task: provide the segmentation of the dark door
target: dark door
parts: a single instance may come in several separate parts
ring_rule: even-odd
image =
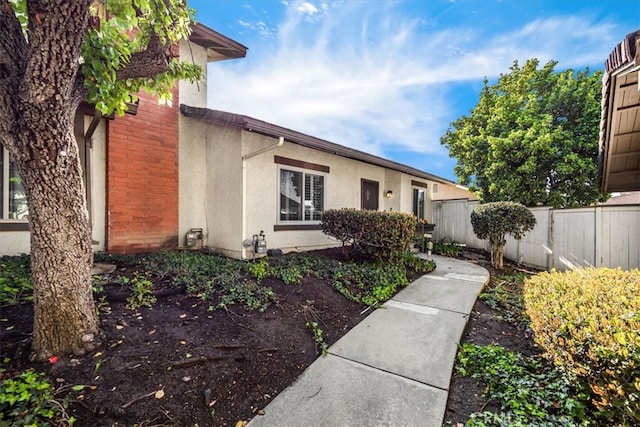
[[[361,209],[366,210],[378,210],[379,204],[379,184],[377,181],[373,181],[362,179],[361,182]]]

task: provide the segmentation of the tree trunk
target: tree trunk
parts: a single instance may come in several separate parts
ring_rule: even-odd
[[[30,135],[32,139],[30,144],[33,158],[24,164],[18,163],[20,174],[27,191],[31,237],[31,259],[35,314],[32,359],[43,360],[52,355],[82,355],[98,346],[98,322],[91,287],[91,271],[93,258],[90,229],[80,162],[78,146],[72,133],[72,111],[48,112],[38,117],[42,112],[35,109],[25,116],[37,121],[26,124],[24,135]]]
[[[90,0],[53,0],[46,2],[27,2],[29,38],[25,38],[19,23],[6,0],[0,0],[0,21],[3,33],[0,43],[3,62],[0,68],[0,141],[8,149],[18,168],[27,196],[31,237],[31,260],[34,295],[34,332],[32,346],[32,359],[42,361],[51,356],[82,355],[98,346],[98,321],[91,289],[92,246],[78,146],[73,135],[74,114],[82,96],[83,88],[79,69],[81,48],[88,21]]]
[[[491,248],[491,262],[493,267],[499,269],[503,269],[503,263],[504,245],[499,245]]]

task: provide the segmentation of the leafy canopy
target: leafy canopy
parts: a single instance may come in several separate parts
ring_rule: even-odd
[[[597,159],[601,88],[601,72],[573,71],[554,72],[557,62],[551,61],[539,68],[538,59],[530,59],[521,67],[516,60],[507,74],[501,74],[496,84],[492,85],[485,79],[478,103],[468,116],[464,116],[453,122],[441,141],[449,150],[451,157],[457,158],[455,173],[463,185],[467,185],[483,202],[512,201],[529,206],[541,204],[557,207],[570,207],[587,205],[604,199],[597,186]]]
[[[170,101],[174,84],[178,80],[196,81],[202,77],[202,68],[191,62],[181,62],[177,55],[177,43],[182,39],[188,40],[194,11],[183,0],[97,0],[91,6],[89,25],[83,39],[81,62],[85,98],[104,114],[115,112],[121,115],[125,112],[128,103],[137,102],[137,94],[141,89],[158,97],[161,104]],[[28,39],[27,0],[10,0],[11,5]]]

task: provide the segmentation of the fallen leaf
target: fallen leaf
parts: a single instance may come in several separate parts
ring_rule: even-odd
[[[246,427],[248,425],[248,421],[240,420],[235,425],[235,427]]]
[[[102,356],[103,353],[101,352],[96,352],[98,353],[94,354],[94,358],[96,358]]]
[[[124,328],[124,326],[117,324],[116,327],[116,329],[120,330]]]
[[[155,334],[156,332],[155,328],[154,330],[149,331],[149,335]]]
[[[155,394],[155,398],[158,399],[162,399],[164,397],[164,393],[165,394],[163,389],[159,389]]]
[[[184,318],[188,315],[185,314],[182,314],[178,317],[183,318]]]

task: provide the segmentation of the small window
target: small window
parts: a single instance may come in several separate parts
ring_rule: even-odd
[[[420,219],[425,219],[425,205],[426,193],[425,189],[419,188],[413,188],[413,214]]]
[[[26,220],[28,217],[28,211],[26,195],[21,179],[18,174],[16,164],[10,157],[7,151],[0,144],[0,220]]]
[[[324,209],[325,185],[325,176],[320,174],[281,168],[279,175],[279,222],[298,221],[312,221],[317,222],[322,220],[322,213]]]

